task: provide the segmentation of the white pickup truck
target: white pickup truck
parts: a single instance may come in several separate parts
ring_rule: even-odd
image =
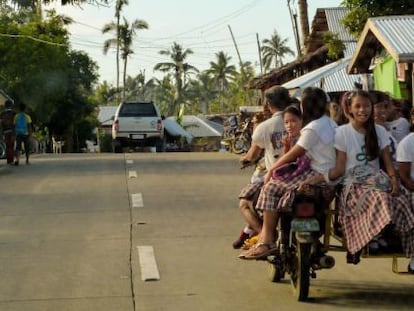
[[[115,114],[114,121],[112,125],[112,141],[113,151],[117,153],[122,152],[123,148],[128,148],[132,149],[138,146],[155,146],[158,152],[162,152],[165,151],[165,134],[164,130],[163,119],[156,105],[152,102],[145,102],[132,101],[128,102],[124,102],[119,105]]]

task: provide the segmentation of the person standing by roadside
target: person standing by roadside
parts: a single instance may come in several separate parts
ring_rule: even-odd
[[[26,157],[26,164],[29,164],[30,146],[30,141],[31,129],[32,121],[30,116],[25,112],[26,108],[25,104],[21,103],[19,106],[19,113],[15,115],[14,120],[15,129],[16,135],[16,157],[15,166],[19,165],[19,161],[21,150],[22,142],[24,145],[24,149]]]
[[[14,120],[15,112],[13,109],[13,104],[11,100],[6,100],[5,104],[5,108],[0,115],[0,118],[4,136],[6,148],[6,156],[7,164],[13,164],[14,155],[15,135],[14,125],[13,120]]]

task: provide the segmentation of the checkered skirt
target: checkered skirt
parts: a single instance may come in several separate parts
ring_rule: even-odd
[[[263,181],[258,182],[250,183],[245,186],[241,191],[239,194],[238,198],[241,199],[252,200],[261,189],[263,185]]]
[[[367,189],[358,184],[351,184],[348,191],[341,190],[339,201],[339,218],[347,243],[348,251],[353,254],[360,250],[373,238],[381,232],[387,224],[392,223],[396,232],[401,236],[403,248],[407,256],[414,256],[414,230],[414,214],[408,200],[406,195],[401,195],[394,197],[388,193],[375,189]]]
[[[258,199],[258,202],[256,208],[259,210],[269,210],[275,212],[291,212],[291,207],[292,192],[294,192],[301,183],[310,177],[321,174],[311,169],[309,169],[302,174],[291,179],[286,181],[271,179],[268,183],[264,185]],[[331,200],[333,192],[333,187],[323,187],[322,195],[327,201]]]

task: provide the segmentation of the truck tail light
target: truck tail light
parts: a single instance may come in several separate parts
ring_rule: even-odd
[[[117,132],[119,129],[119,120],[114,120],[114,121],[112,125],[113,130]]]
[[[160,118],[157,122],[157,130],[159,131],[163,130],[162,129],[163,124],[161,119]]]

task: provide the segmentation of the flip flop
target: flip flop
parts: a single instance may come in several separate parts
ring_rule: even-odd
[[[271,255],[277,253],[278,248],[275,245],[266,243],[257,243],[251,248],[247,251],[239,255],[239,259],[252,260],[265,259],[266,257]]]

